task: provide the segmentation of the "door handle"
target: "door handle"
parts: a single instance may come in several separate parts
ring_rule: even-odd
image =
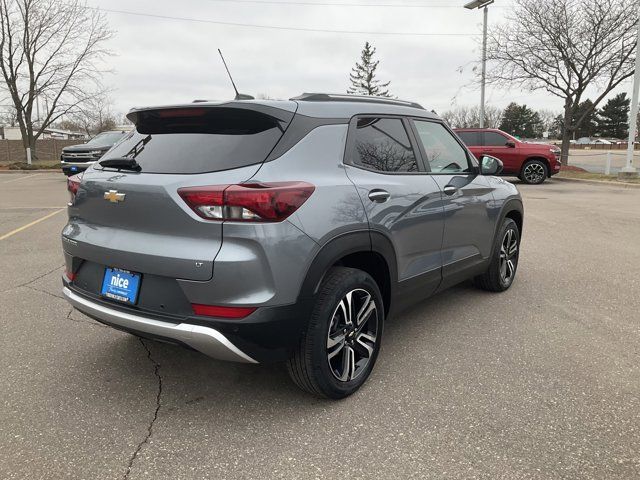
[[[370,200],[377,203],[381,203],[385,202],[390,198],[390,194],[388,191],[381,189],[374,189],[369,192],[368,196]]]
[[[446,195],[450,196],[454,194],[458,191],[458,188],[454,186],[448,185],[444,187],[443,191]]]

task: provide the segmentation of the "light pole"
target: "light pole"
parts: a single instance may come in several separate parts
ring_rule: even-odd
[[[481,91],[480,116],[480,128],[484,128],[485,120],[485,96],[486,74],[486,58],[487,34],[488,6],[494,2],[494,0],[475,0],[466,4],[464,8],[472,10],[475,9],[483,9],[483,32],[482,55]]]
[[[635,66],[635,71],[630,114],[629,119],[629,132],[627,154],[625,167],[620,170],[619,177],[624,178],[637,177],[638,173],[633,164],[633,156],[635,147],[634,143],[637,127],[639,93],[640,87],[640,16],[637,25],[638,35],[637,40]]]

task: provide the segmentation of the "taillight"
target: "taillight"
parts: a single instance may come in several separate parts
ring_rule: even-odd
[[[83,174],[84,173],[80,173],[75,175],[68,177],[67,182],[67,188],[70,193],[71,199],[72,204],[74,200],[80,186]]]
[[[65,271],[65,274],[69,281],[74,281],[75,279],[77,274],[69,271]]]
[[[218,306],[198,304],[192,304],[192,309],[196,315],[208,316],[221,318],[238,319],[243,318],[254,312],[258,308],[254,307],[236,307]]]
[[[191,208],[201,217],[209,220],[220,221],[225,220],[247,222],[278,222],[284,220],[298,209],[311,195],[316,188],[307,182],[278,182],[276,183],[256,183],[179,188],[178,193]]]

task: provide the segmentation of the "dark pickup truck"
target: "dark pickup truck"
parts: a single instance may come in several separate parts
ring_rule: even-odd
[[[70,146],[63,148],[61,155],[62,170],[65,175],[70,176],[84,171],[103,156],[109,149],[123,138],[129,132],[123,131],[109,131],[100,133],[84,144]]]

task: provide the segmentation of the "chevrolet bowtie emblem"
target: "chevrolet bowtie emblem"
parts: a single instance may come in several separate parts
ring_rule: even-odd
[[[125,193],[120,193],[116,190],[108,190],[110,191],[104,193],[104,199],[107,200],[112,203],[116,203],[124,201],[125,197]]]

